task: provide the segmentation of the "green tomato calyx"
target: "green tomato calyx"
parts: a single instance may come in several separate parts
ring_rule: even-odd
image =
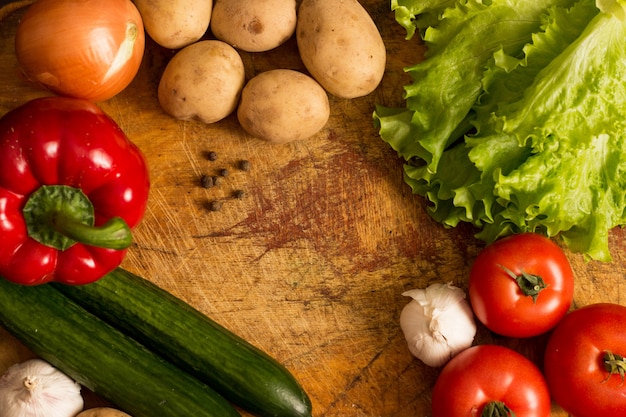
[[[603,362],[605,369],[608,373],[607,378],[602,382],[606,382],[612,375],[619,375],[621,378],[621,385],[623,384],[626,377],[626,359],[622,356],[618,354],[615,354],[610,351],[604,351]]]
[[[520,289],[525,296],[529,296],[533,298],[533,303],[536,303],[537,298],[541,291],[545,289],[548,285],[544,281],[541,276],[527,273],[528,272],[523,271],[518,275],[503,265],[499,265],[510,277],[516,281]]]
[[[482,414],[481,412],[481,417],[516,417],[516,414],[504,403],[500,401],[490,401],[483,409]]]

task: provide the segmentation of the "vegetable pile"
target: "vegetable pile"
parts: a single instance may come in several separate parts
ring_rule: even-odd
[[[138,2],[138,8],[129,0],[84,0],[37,0],[25,13],[16,31],[16,57],[26,78],[57,95],[31,100],[0,118],[0,231],[4,240],[0,253],[0,324],[43,360],[35,363],[46,367],[36,376],[30,362],[16,367],[0,381],[0,415],[4,417],[76,416],[84,406],[80,391],[82,385],[135,417],[177,417],[185,415],[212,417],[239,416],[238,407],[260,417],[310,417],[311,400],[292,374],[279,362],[172,295],[141,278],[118,268],[132,240],[131,229],[143,219],[149,192],[148,166],[140,150],[94,102],[107,100],[123,90],[135,77],[144,53],[144,6],[167,12],[171,2]],[[188,38],[184,46],[216,44],[242,61],[234,47],[217,40],[196,42],[207,29],[212,2],[195,2],[207,12],[195,16],[206,19],[198,38]],[[121,410],[102,408],[85,411],[81,416],[127,416]],[[62,378],[71,391],[58,383],[52,389],[44,382],[43,373]],[[362,24],[376,26],[356,0],[350,6],[360,14]],[[243,65],[238,74],[239,84],[232,96],[236,105],[244,80]],[[147,33],[158,39],[151,15]],[[282,5],[295,14],[295,1],[287,0]],[[224,65],[218,65],[218,71],[208,71],[209,76],[222,75]],[[159,29],[178,28],[161,19]],[[312,79],[327,102],[326,91]],[[180,3],[173,2],[181,13],[188,11]],[[65,405],[51,410],[50,401]],[[324,126],[325,119],[313,127],[318,130]],[[371,83],[366,87],[374,89],[380,78]],[[218,105],[222,98],[209,96]],[[233,112],[234,104],[221,117]],[[178,24],[189,27],[184,18]],[[211,92],[200,89],[200,96]]]
[[[405,161],[405,179],[415,192],[432,202],[428,212],[437,220],[450,228],[467,221],[478,228],[477,238],[493,243],[498,237],[521,232],[538,232],[550,236],[560,235],[573,251],[582,253],[589,259],[609,261],[608,230],[626,223],[626,125],[626,85],[623,81],[626,73],[626,3],[615,0],[492,0],[445,1],[391,0],[397,21],[406,28],[408,39],[418,33],[427,47],[424,61],[406,69],[413,81],[405,87],[406,109],[377,106],[374,116],[380,135]]]
[[[213,124],[234,113],[242,129],[251,136],[277,145],[310,138],[322,130],[330,116],[329,94],[346,100],[368,95],[377,88],[384,74],[386,61],[386,48],[376,25],[364,7],[356,0],[338,2],[331,0],[278,0],[251,2],[241,0],[215,1],[212,10],[206,10],[208,2],[194,0],[176,6],[176,2],[138,0],[138,8],[144,17],[147,33],[161,46],[179,49],[167,65],[161,77],[158,88],[159,103],[165,112],[181,121],[194,119]],[[252,54],[273,50],[292,38],[296,41],[297,53],[306,70],[278,67],[256,74],[246,74],[244,60],[254,59]],[[189,10],[190,16],[166,13],[171,7]],[[203,37],[209,27],[212,37]]]
[[[97,281],[87,285],[50,284],[33,286],[19,285],[0,278],[0,324],[26,345],[30,350],[79,383],[134,417],[177,417],[181,416],[214,417],[240,416],[237,406],[261,417],[311,417],[311,403],[308,396],[290,372],[273,358],[210,319],[189,305],[144,279],[119,268]],[[24,412],[18,417],[40,417]]]
[[[521,233],[502,238],[485,248],[474,261],[468,279],[469,305],[465,302],[463,290],[451,285],[433,284],[424,290],[417,289],[403,293],[414,298],[402,310],[400,321],[410,352],[428,366],[442,367],[432,391],[432,417],[466,416],[549,417],[552,400],[573,417],[593,417],[603,415],[620,416],[626,414],[626,336],[622,326],[626,321],[626,307],[618,304],[596,303],[573,309],[574,274],[565,253],[550,238],[534,233]],[[475,332],[474,317],[490,331],[504,338],[526,338],[546,334],[548,344],[542,347],[544,363],[537,363],[514,349],[494,344],[484,344],[474,340]]]

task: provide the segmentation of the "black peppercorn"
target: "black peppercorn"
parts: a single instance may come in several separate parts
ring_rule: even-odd
[[[241,160],[239,163],[239,169],[243,171],[249,171],[251,167],[250,161],[246,160]]]
[[[214,183],[213,179],[211,176],[203,174],[200,179],[202,187],[205,188],[209,188],[213,187]]]
[[[212,200],[214,201],[210,201],[207,206],[209,210],[214,212],[219,211],[222,207],[222,202],[218,200]]]

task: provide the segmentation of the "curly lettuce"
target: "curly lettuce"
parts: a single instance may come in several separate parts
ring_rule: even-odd
[[[429,49],[425,60],[408,69],[414,82],[405,87],[406,108],[394,109],[378,106],[373,116],[382,138],[405,159],[405,179],[414,191],[430,200],[429,214],[446,226],[453,227],[460,222],[470,222],[480,229],[476,236],[489,243],[504,235],[527,231],[560,236],[573,251],[583,253],[589,259],[609,261],[608,235],[611,228],[626,224],[626,85],[626,35],[625,2],[621,0],[537,1],[465,0],[435,11],[439,19],[436,25],[420,30]],[[418,0],[406,0],[401,24],[420,23],[419,15],[407,20],[408,3],[424,4]],[[490,32],[487,27],[497,27],[502,18],[510,23]],[[520,18],[525,25],[514,25]]]

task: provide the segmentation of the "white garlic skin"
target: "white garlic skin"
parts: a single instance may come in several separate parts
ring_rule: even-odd
[[[0,379],[0,417],[74,417],[83,409],[84,405],[80,385],[72,379],[42,359],[31,359],[11,366]]]
[[[476,332],[476,326],[473,313],[463,290],[450,284],[438,284],[431,285],[425,289],[413,289],[402,294],[414,298],[403,309],[400,316],[400,324],[405,336],[410,352],[427,365],[433,367],[438,367],[442,366],[458,353],[472,345]]]

